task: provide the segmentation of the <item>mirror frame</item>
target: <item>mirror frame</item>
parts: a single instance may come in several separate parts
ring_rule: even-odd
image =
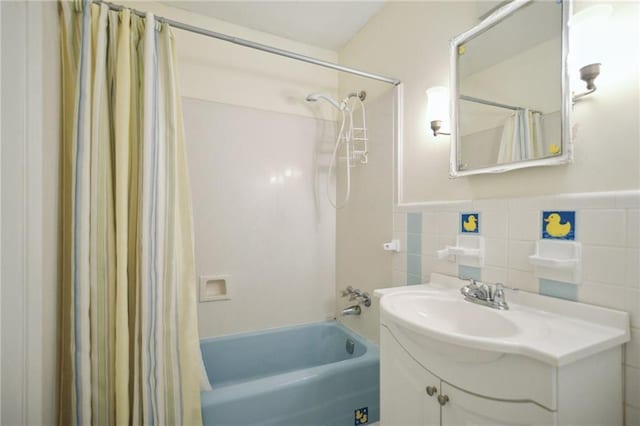
[[[568,44],[569,36],[569,19],[571,15],[572,4],[571,0],[562,0],[561,67],[561,93],[562,97],[561,108],[561,138],[562,152],[560,156],[501,164],[469,170],[458,170],[458,148],[460,142],[458,103],[458,68],[457,64],[458,54],[458,46],[479,35],[491,28],[534,0],[513,0],[512,2],[498,9],[474,27],[451,40],[450,47],[450,115],[451,125],[450,176],[454,178],[472,175],[490,173],[501,173],[513,170],[530,167],[559,165],[571,163],[573,159],[573,144],[570,131],[571,125],[570,116],[572,103],[569,79],[568,60],[569,48]]]

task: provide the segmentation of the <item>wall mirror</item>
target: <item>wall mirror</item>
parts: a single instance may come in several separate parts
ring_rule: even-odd
[[[571,5],[569,1],[529,0],[515,0],[496,11],[475,27],[453,39],[451,45],[451,156],[450,173],[452,177],[483,173],[497,173],[525,167],[562,164],[572,161],[572,147],[569,133],[570,123],[569,116],[571,103],[567,65],[568,23]]]

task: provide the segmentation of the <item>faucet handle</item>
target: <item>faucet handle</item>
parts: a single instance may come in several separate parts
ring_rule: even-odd
[[[343,296],[341,297],[345,297],[353,293],[353,288],[350,284],[346,289],[342,291],[341,295]]]
[[[357,289],[356,289],[352,291],[350,296],[349,299],[351,301],[355,300],[361,297],[362,295],[362,294],[361,290]]]
[[[463,280],[469,282],[468,286],[471,288],[477,288],[478,286],[478,281],[477,281],[473,278],[467,278]]]
[[[496,283],[493,297],[493,301],[496,303],[505,303],[504,286],[502,283]]]

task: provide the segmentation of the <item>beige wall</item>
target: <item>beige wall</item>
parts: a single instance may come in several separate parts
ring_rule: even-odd
[[[311,92],[325,92],[335,96],[338,85],[338,76],[336,71],[263,52],[181,30],[175,29],[176,39],[182,96],[234,105],[314,117],[332,118],[333,110],[322,107],[301,101]],[[127,2],[122,3],[139,10],[147,11],[188,24],[252,41],[269,45],[331,62],[337,62],[337,54],[332,51],[312,46],[208,17],[154,2]]]
[[[452,180],[448,178],[449,137],[434,138],[427,130],[425,90],[429,87],[448,84],[449,40],[477,22],[474,2],[410,2],[388,3],[339,54],[341,63],[400,78],[405,83],[403,181],[402,190],[404,202],[421,202],[614,190],[638,188],[640,176],[638,116],[640,112],[638,22],[640,14],[638,2],[615,2],[607,36],[610,43],[603,65],[602,74],[597,80],[598,92],[573,107],[573,122],[575,149],[574,164],[549,168],[536,168],[514,171],[507,174],[474,176]],[[351,78],[341,76],[341,87],[349,87],[352,83]],[[577,11],[593,3],[578,2],[573,9]]]
[[[392,253],[383,251],[382,244],[392,239],[393,183],[393,140],[393,90],[387,85],[387,90],[376,99],[365,101],[366,108],[369,140],[369,162],[365,165],[358,165],[351,169],[351,195],[348,205],[336,212],[336,277],[337,313],[354,302],[340,296],[341,292],[349,285],[369,293],[373,298],[373,289],[390,286]],[[338,316],[345,325],[371,340],[378,342],[378,305],[376,299],[370,308],[362,307],[362,314],[358,316]],[[338,198],[343,201],[345,188],[342,180],[338,180]],[[339,177],[344,177],[344,167],[339,170]]]

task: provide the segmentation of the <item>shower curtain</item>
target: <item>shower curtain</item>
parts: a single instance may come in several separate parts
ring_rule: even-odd
[[[156,22],[152,13],[141,19],[126,10],[119,12],[85,2],[59,2],[61,37],[62,82],[62,264],[60,314],[60,425],[117,424],[201,425],[199,341],[196,318],[195,275],[191,206],[184,141],[181,102],[177,84],[174,42],[169,26]]]
[[[539,158],[543,157],[543,143],[542,139],[541,114],[538,112],[533,112],[527,109],[515,110],[513,115],[508,118],[505,123],[503,129],[497,162],[504,163]]]

